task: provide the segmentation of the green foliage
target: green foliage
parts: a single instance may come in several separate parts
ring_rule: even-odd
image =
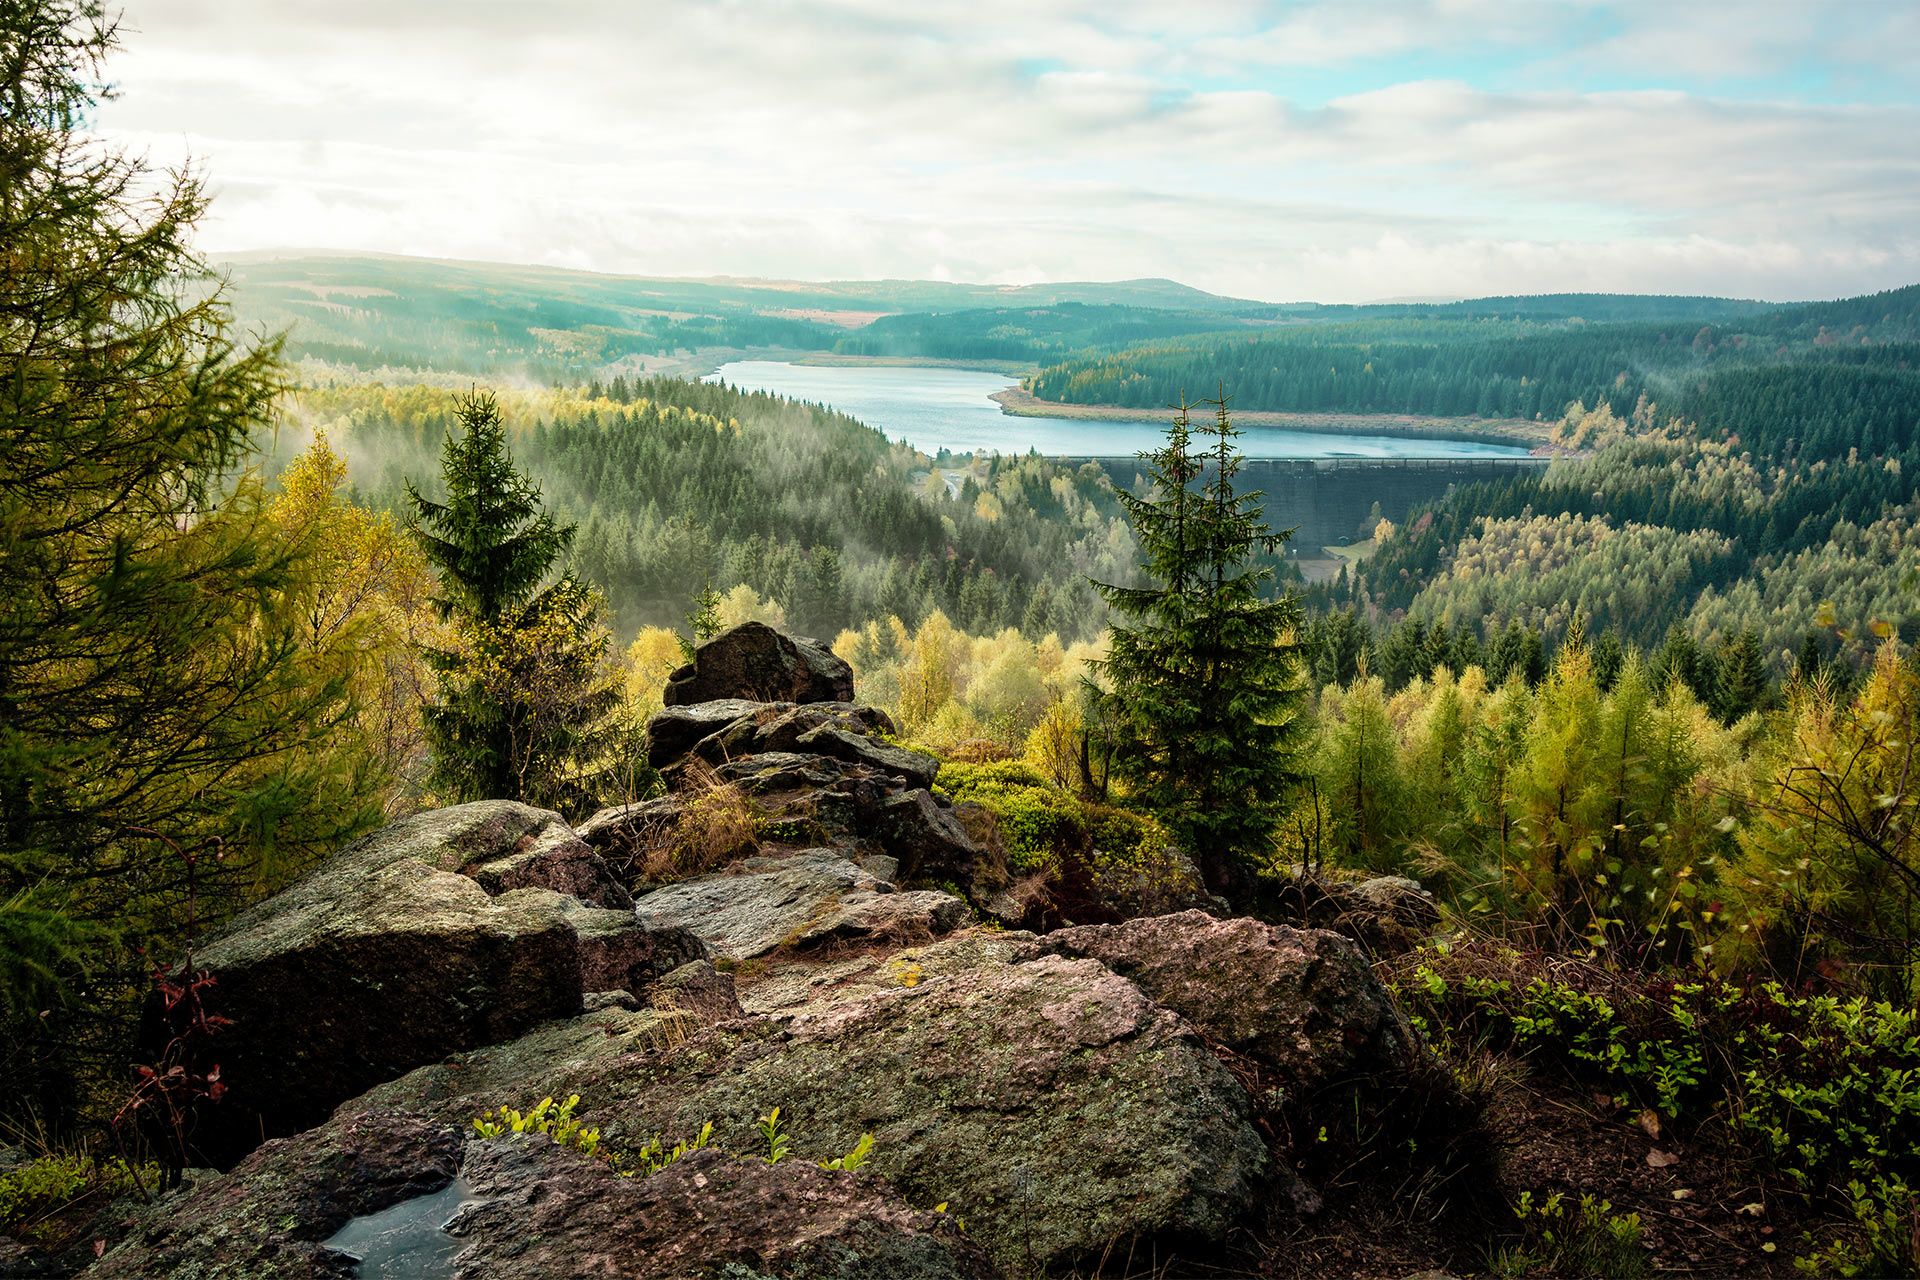
[[[1571,1206],[1561,1192],[1554,1191],[1537,1200],[1531,1191],[1523,1191],[1513,1208],[1523,1240],[1502,1250],[1492,1259],[1492,1273],[1500,1277],[1545,1276],[1603,1276],[1615,1280],[1627,1280],[1648,1274],[1648,1261],[1641,1247],[1642,1225],[1639,1213],[1613,1214],[1611,1201],[1583,1194],[1577,1206]]]
[[[1914,768],[1920,743],[1920,678],[1911,655],[1888,643],[1854,698],[1842,700],[1820,682],[1796,685],[1773,733],[1759,743],[1755,755],[1755,784],[1736,862],[1727,878],[1729,931],[1723,948],[1727,961],[1764,967],[1795,983],[1844,968],[1854,983],[1908,1005],[1920,997],[1920,780]]]
[[[0,905],[1,1062],[19,1099],[35,1099],[57,1126],[92,1082],[77,1059],[121,1065],[145,961],[171,961],[193,920],[204,926],[271,891],[378,818],[386,777],[360,744],[351,689],[362,633],[348,628],[317,650],[306,643],[305,617],[318,589],[310,539],[279,527],[259,479],[244,470],[283,380],[275,344],[245,345],[190,238],[206,200],[191,171],[162,176],[87,133],[116,35],[101,6],[70,0],[0,0],[0,238],[7,264],[0,276]],[[158,832],[182,847],[213,840],[222,856],[198,878],[191,907],[183,869],[164,841],[134,836],[135,828]],[[86,1000],[57,1005],[81,971],[90,971]]]
[[[1726,712],[1759,692],[1759,672],[1776,678],[1823,614],[1836,628],[1821,641],[1822,654],[1858,666],[1877,642],[1875,623],[1910,628],[1915,617],[1908,583],[1920,562],[1913,535],[1920,441],[1910,430],[1898,448],[1818,457],[1795,450],[1776,458],[1755,455],[1749,443],[1713,439],[1684,420],[1665,420],[1648,404],[1625,419],[1606,414],[1593,452],[1462,488],[1410,518],[1345,580],[1307,592],[1310,604],[1363,605],[1379,614],[1403,608],[1417,622],[1483,631],[1488,643],[1510,620],[1556,640],[1579,613],[1596,635],[1608,630],[1651,651],[1679,628],[1691,653],[1664,655],[1652,665],[1682,675],[1701,699],[1720,707],[1719,662],[1731,659],[1746,683]],[[1574,404],[1560,427],[1581,431],[1594,414]],[[1393,688],[1399,673],[1381,668]]]
[[[1051,630],[1071,639],[1092,636],[1104,611],[1085,574],[1123,581],[1132,572],[1133,550],[1107,474],[1096,465],[1069,467],[1037,456],[1003,457],[931,470],[928,458],[841,413],[720,385],[659,377],[583,395],[580,391],[499,392],[516,463],[538,482],[550,511],[579,526],[570,552],[573,571],[605,593],[623,633],[645,625],[682,626],[706,583],[727,595],[741,585],[782,607],[793,630],[828,638],[847,625],[894,615],[915,626],[937,610],[977,633],[1017,626],[1036,639]],[[432,387],[348,384],[304,387],[293,402],[304,420],[321,424],[353,462],[352,480],[371,504],[400,510],[407,506],[406,480],[428,473],[447,426],[448,395]],[[982,493],[999,505],[991,519],[977,508]],[[957,494],[944,481],[965,476]]]
[[[777,1164],[791,1155],[791,1137],[781,1120],[781,1109],[777,1106],[761,1116],[758,1122],[758,1128],[767,1149],[764,1159],[767,1164]]]
[[[996,761],[978,764],[956,762],[942,765],[940,788],[955,800],[978,803],[993,813],[1012,869],[1022,872],[1046,869],[1065,850],[1077,851],[1085,847],[1088,837],[1084,802],[1041,776],[1036,770],[1022,761]]]
[[[531,1109],[522,1112],[505,1105],[474,1119],[472,1126],[479,1137],[491,1140],[514,1134],[537,1134],[548,1137],[557,1145],[574,1147],[586,1156],[600,1155],[601,1133],[597,1127],[586,1126],[572,1114],[581,1100],[575,1093],[556,1107],[551,1096],[545,1097]]]
[[[940,788],[955,800],[977,803],[993,814],[1012,869],[1019,872],[1056,870],[1064,859],[1073,859],[1111,868],[1126,867],[1148,868],[1166,858],[1172,846],[1168,831],[1156,818],[1119,806],[1091,802],[1051,782],[1026,762],[1013,760],[979,763],[946,763],[940,773]]]
[[[1715,1126],[1801,1192],[1817,1196],[1849,1184],[1912,1176],[1920,1146],[1920,1017],[1913,1009],[1856,997],[1794,995],[1773,982],[1750,986],[1625,974],[1590,966],[1543,967],[1517,954],[1479,949],[1431,951],[1408,966],[1398,988],[1410,1011],[1435,1037],[1508,1049],[1557,1066],[1582,1082],[1609,1089],[1621,1103],[1650,1107],[1685,1126]]]
[[[46,999],[58,993],[67,977],[86,972],[89,948],[98,942],[105,931],[99,926],[61,912],[36,907],[30,892],[24,890],[0,905],[0,955],[7,957],[0,969],[0,1017],[15,1019],[32,1016]]]
[[[622,693],[608,659],[609,637],[600,621],[598,598],[570,574],[548,581],[574,533],[543,510],[537,490],[513,465],[496,401],[477,393],[458,402],[459,435],[448,433],[441,458],[445,502],[431,500],[410,489],[420,542],[442,585],[436,604],[454,623],[454,646],[428,650],[428,661],[438,675],[438,700],[424,710],[435,780],[458,800],[503,798],[583,810],[612,792],[620,767],[616,749],[626,740],[616,715]]]
[[[472,1120],[472,1128],[481,1139],[496,1140],[515,1135],[538,1135],[608,1164],[623,1177],[649,1176],[661,1172],[689,1154],[713,1147],[714,1124],[707,1121],[692,1139],[677,1142],[669,1149],[658,1134],[636,1149],[623,1151],[604,1141],[599,1128],[586,1125],[573,1114],[582,1100],[576,1093],[557,1105],[549,1095],[525,1112],[503,1105]],[[765,1147],[765,1154],[754,1157],[772,1166],[793,1156],[793,1136],[777,1105],[761,1116],[755,1126]],[[867,1164],[875,1144],[872,1133],[864,1133],[853,1149],[834,1159],[818,1162],[825,1170],[852,1172]],[[5,1180],[0,1178],[0,1197],[5,1195]],[[6,1222],[6,1214],[0,1211],[0,1226]]]
[[[1797,1269],[1808,1275],[1854,1277],[1908,1276],[1920,1273],[1920,1197],[1902,1178],[1894,1176],[1849,1181],[1845,1195],[1856,1229],[1853,1235],[1833,1239],[1794,1260]]]
[[[158,1183],[160,1171],[157,1165],[147,1164],[132,1167],[119,1163],[99,1164],[82,1156],[64,1153],[50,1153],[0,1171],[0,1231],[54,1244],[61,1233],[51,1220],[88,1199],[140,1193]]]
[[[1303,412],[1329,411],[1551,419],[1573,401],[1605,406],[1624,419],[1644,398],[1660,402],[1672,413],[1768,454],[1797,452],[1811,459],[1909,450],[1915,443],[1912,407],[1920,381],[1913,360],[1920,292],[1912,288],[1824,305],[1833,313],[1859,317],[1844,334],[1832,333],[1806,309],[1765,309],[1704,299],[1656,300],[1567,298],[1545,305],[1490,299],[1444,307],[1355,309],[1343,323],[1295,323],[1257,336],[1214,333],[1064,361],[1027,378],[1027,388],[1040,398],[1078,403],[1153,406],[1174,402],[1183,388],[1224,379],[1237,388],[1243,408]],[[1310,315],[1333,321],[1340,314],[1323,307]]]
[[[1141,799],[1178,833],[1216,893],[1244,888],[1271,853],[1271,838],[1297,773],[1292,753],[1305,694],[1298,680],[1298,606],[1292,595],[1262,596],[1274,576],[1270,567],[1253,565],[1257,552],[1273,553],[1289,534],[1272,532],[1254,494],[1237,492],[1233,482],[1241,464],[1224,396],[1218,402],[1211,449],[1193,450],[1184,398],[1162,448],[1145,455],[1154,488],[1148,495],[1120,495],[1143,553],[1144,587],[1100,584],[1101,594],[1124,620],[1113,627],[1108,656],[1096,666],[1107,683],[1107,700],[1124,726],[1115,763]]]
[[[665,1149],[661,1138],[656,1135],[633,1154],[632,1165],[639,1175],[650,1175],[661,1171],[692,1152],[705,1149],[712,1144],[713,1124],[706,1121],[692,1140],[676,1142],[670,1150]]]
[[[865,1165],[870,1157],[874,1144],[873,1134],[864,1132],[855,1147],[844,1155],[820,1164],[821,1168],[831,1171],[853,1172]]]

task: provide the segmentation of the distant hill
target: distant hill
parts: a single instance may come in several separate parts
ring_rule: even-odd
[[[1185,316],[1181,322],[1120,329],[1145,335],[1231,325],[1231,316],[1262,309],[1264,304],[1218,296],[1165,279],[1005,286],[924,281],[803,282],[730,278],[688,279],[621,276],[554,268],[369,255],[269,252],[234,255],[219,262],[230,276],[237,313],[249,327],[291,331],[290,353],[359,366],[432,367],[479,373],[514,371],[545,378],[575,377],[627,356],[668,354],[705,347],[833,350],[841,337],[882,317],[1025,308],[1088,307]],[[1011,359],[1027,358],[1025,349],[1014,343]],[[1058,342],[1034,350],[1058,353]]]

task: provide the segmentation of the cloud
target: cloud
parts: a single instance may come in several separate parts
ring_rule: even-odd
[[[1080,3],[704,0],[671,3],[335,0],[324,7],[284,0],[147,0],[113,70],[123,95],[100,112],[101,131],[167,162],[197,155],[218,191],[204,243],[217,250],[304,245],[577,265],[635,273],[1053,279],[1165,275],[1244,296],[1331,299],[1601,288],[1805,298],[1890,286],[1920,279],[1920,154],[1911,147],[1920,105],[1883,87],[1913,65],[1920,29],[1893,5],[1862,20],[1810,22],[1792,5],[1702,19],[1699,6],[1447,0],[1271,6],[1246,0]],[[1697,55],[1709,73],[1652,84],[1645,75]],[[1882,86],[1852,102],[1831,92],[1847,76]],[[1293,88],[1307,74],[1339,77],[1312,95]],[[1596,70],[1614,59],[1638,76],[1612,82]],[[1797,94],[1814,65],[1823,93]]]

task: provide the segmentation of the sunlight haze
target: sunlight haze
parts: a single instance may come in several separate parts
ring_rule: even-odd
[[[1474,0],[1365,4],[948,3],[434,3],[149,0],[129,10],[101,130],[167,164],[194,159],[217,195],[202,241],[213,252],[300,247],[519,262],[648,275],[942,279],[1012,283],[1163,276],[1234,297],[1336,301],[1589,290],[1716,294],[1785,300],[1887,289],[1920,275],[1920,7],[1802,4],[1487,4]]]

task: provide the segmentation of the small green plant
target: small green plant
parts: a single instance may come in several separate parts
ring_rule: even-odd
[[[1910,1276],[1920,1274],[1920,1196],[1899,1177],[1890,1175],[1865,1181],[1853,1180],[1847,1186],[1849,1204],[1858,1232],[1853,1238],[1834,1239],[1810,1254],[1795,1258],[1796,1268],[1806,1274],[1848,1277]]]
[[[1523,1191],[1514,1210],[1521,1234],[1520,1242],[1497,1253],[1490,1266],[1494,1274],[1505,1278],[1532,1275],[1604,1276],[1624,1280],[1646,1274],[1648,1264],[1641,1248],[1642,1224],[1638,1213],[1613,1214],[1611,1202],[1585,1194],[1574,1209],[1557,1190],[1537,1200],[1531,1191]]]
[[[694,1139],[677,1143],[670,1151],[664,1151],[662,1139],[657,1135],[633,1155],[634,1170],[621,1169],[630,1176],[636,1172],[648,1176],[660,1172],[691,1152],[706,1149],[711,1143],[714,1125],[709,1121],[704,1124]]]
[[[853,1149],[842,1156],[830,1161],[821,1162],[820,1167],[826,1170],[852,1172],[866,1164],[874,1145],[873,1134],[864,1132],[859,1141]]]
[[[791,1137],[781,1119],[781,1110],[777,1105],[759,1119],[758,1127],[767,1148],[767,1153],[763,1158],[766,1164],[775,1165],[791,1155]]]
[[[93,1195],[121,1196],[155,1184],[160,1172],[158,1164],[148,1163],[131,1169],[118,1162],[102,1165],[78,1154],[53,1152],[0,1172],[0,1230],[48,1243],[60,1234],[50,1220]]]
[[[511,1134],[538,1133],[551,1139],[556,1145],[573,1147],[588,1156],[600,1155],[601,1135],[599,1128],[584,1125],[572,1114],[580,1101],[579,1095],[573,1094],[557,1107],[551,1096],[546,1097],[528,1111],[522,1112],[504,1105],[474,1120],[473,1127],[482,1138],[495,1139]]]
[[[517,1134],[537,1134],[606,1163],[623,1177],[650,1176],[668,1168],[692,1152],[713,1148],[714,1124],[706,1121],[692,1139],[677,1142],[669,1149],[658,1134],[636,1150],[616,1150],[603,1140],[600,1129],[583,1124],[574,1114],[581,1100],[576,1093],[557,1105],[549,1095],[524,1112],[504,1105],[473,1119],[472,1127],[482,1139],[494,1140]],[[760,1117],[757,1125],[766,1153],[756,1158],[771,1166],[793,1157],[793,1138],[781,1108],[776,1106]],[[818,1163],[823,1170],[855,1172],[867,1163],[875,1146],[872,1133],[863,1133],[856,1145],[842,1156]],[[5,1209],[5,1181],[0,1179],[0,1211]],[[7,1222],[4,1212],[0,1212],[0,1226]]]

